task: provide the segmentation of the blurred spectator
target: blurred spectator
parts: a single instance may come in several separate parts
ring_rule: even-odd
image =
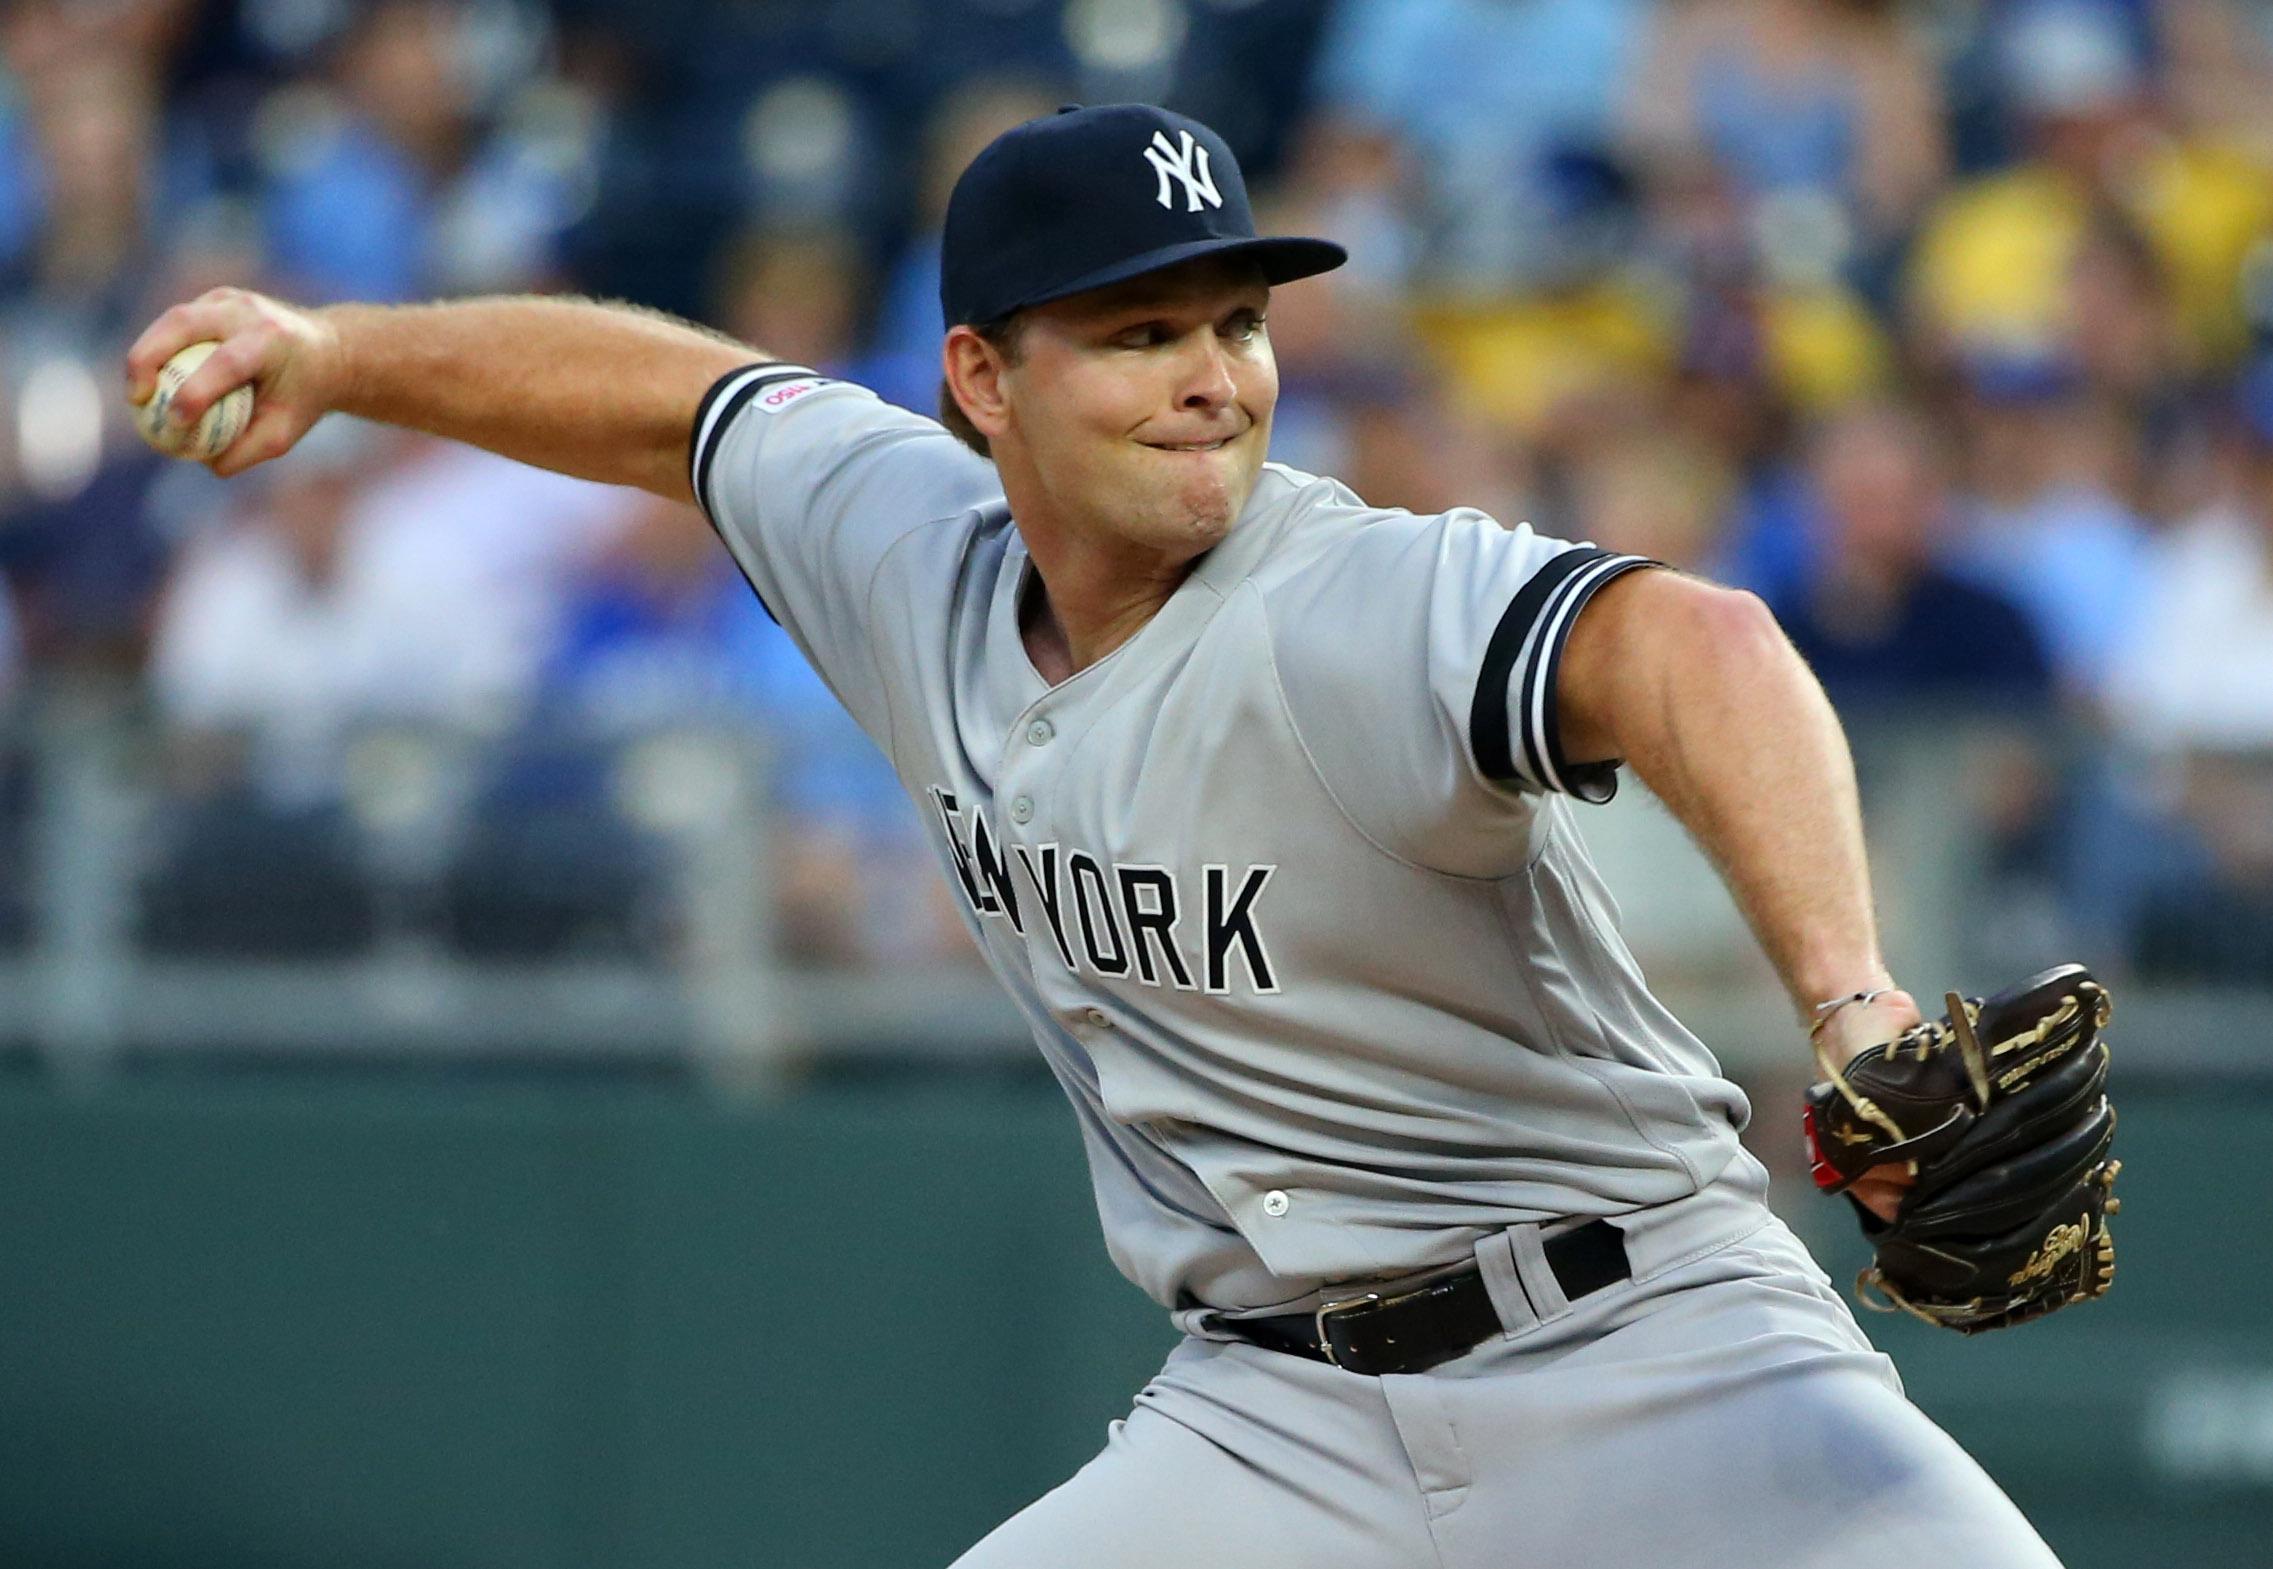
[[[2112,705],[2127,736],[2159,752],[2273,750],[2273,358],[2243,377],[2234,401],[2238,439],[2235,482],[2218,502],[2174,529],[2158,548],[2161,566],[2143,585],[2141,614],[2118,659]],[[2273,811],[2263,821],[2273,828]]]
[[[1313,101],[1333,115],[1393,132],[1410,152],[1418,183],[1409,193],[1408,219],[1418,228],[1427,284],[1456,291],[1492,294],[1566,280],[1605,259],[1573,217],[1586,203],[1590,166],[1612,139],[1617,100],[1638,57],[1649,8],[1639,0],[1340,0],[1328,24],[1314,81]]]
[[[541,78],[522,84],[509,105],[481,67],[499,53],[496,31],[515,27],[529,11],[468,0],[386,0],[359,13],[336,45],[333,82],[285,88],[264,107],[261,133],[270,181],[268,219],[275,264],[291,293],[306,299],[401,300],[443,294],[545,287],[562,281],[556,251],[562,233],[590,201],[597,129],[592,101],[565,84]]]
[[[1777,253],[1803,266],[1812,258],[1819,277],[1855,252],[1876,253],[1895,243],[1947,172],[1949,157],[1932,61],[1910,19],[1890,0],[1687,0],[1655,9],[1646,55],[1629,83],[1626,125],[1644,155],[1707,154],[1744,195],[1749,223]]]
[[[626,529],[590,559],[566,584],[558,637],[542,668],[538,696],[549,721],[613,735],[694,720],[745,717],[759,705],[759,676],[769,639],[766,614],[697,514],[680,504],[645,496],[635,503]]]
[[[332,955],[360,951],[374,941],[390,891],[442,878],[465,830],[457,753],[518,723],[554,627],[565,569],[621,518],[631,494],[550,474],[467,449],[331,417],[261,476],[251,509],[190,546],[161,607],[150,676],[170,740],[175,791],[155,826],[154,867],[144,883],[144,940],[177,953]],[[553,857],[563,893],[530,917],[522,942],[562,947],[592,925],[573,857]],[[363,736],[395,724],[429,733],[430,743],[357,747]]]
[[[2144,520],[2192,512],[2206,498],[2208,444],[2192,404],[2194,380],[2164,268],[2145,234],[2114,210],[2102,208],[2085,230],[2069,273],[2068,290],[2073,319],[2091,324],[2075,338],[2076,369],[2087,408],[2078,417],[2097,429],[2086,450],[2097,452],[2100,484]]]
[[[1506,461],[1512,448],[1450,397],[1429,361],[1405,300],[1353,267],[1272,292],[1267,329],[1279,372],[1281,390],[1272,429],[1272,458],[1305,471],[1336,476],[1372,505],[1432,513],[1463,504],[1511,521],[1526,515],[1529,495]],[[1311,193],[1300,190],[1263,203],[1263,224],[1281,232],[1327,233],[1318,212],[1303,204]]]
[[[1895,355],[1858,295],[1833,279],[1775,278],[1766,247],[1737,186],[1712,160],[1694,151],[1659,155],[1650,166],[1645,194],[1649,254],[1672,312],[1673,362],[1665,393],[1665,419],[1732,469],[1736,486],[1725,528],[1704,568],[1717,576],[1775,599],[1804,576],[1810,547],[1791,441],[1794,424],[1885,388]]]
[[[2273,980],[2273,362],[2262,362],[2242,379],[2235,402],[2239,442],[2230,493],[2176,529],[2161,543],[2162,568],[2150,583],[2136,635],[2122,651],[2111,706],[2121,734],[2154,762],[2147,797],[2119,790],[2102,808],[2133,840],[2115,867],[2125,905],[2134,908],[2141,968],[2178,979]],[[2152,818],[2157,808],[2168,812],[2179,836],[2170,842]]]
[[[710,320],[726,334],[793,364],[857,379],[856,335],[869,295],[865,259],[851,235],[835,229],[762,226],[747,231],[729,244],[718,265]]]
[[[167,478],[167,460],[150,451],[115,443],[106,454],[97,446],[104,424],[94,373],[75,361],[61,360],[37,364],[16,407],[22,424],[38,419],[42,395],[64,394],[69,402],[44,406],[48,417],[34,461],[83,460],[63,495],[43,496],[36,486],[0,515],[0,558],[15,575],[25,645],[34,663],[124,675],[139,668],[145,655],[146,620],[153,595],[169,570],[172,542],[157,531],[149,501]],[[49,436],[69,445],[44,446]]]
[[[125,47],[128,40],[91,27],[69,7],[33,4],[10,13],[3,37],[23,119],[12,193],[0,201],[31,225],[0,295],[0,556],[13,568],[29,645],[40,660],[120,666],[139,662],[142,619],[169,547],[146,515],[145,496],[163,466],[132,434],[124,405],[113,395],[118,357],[142,325],[175,244],[195,250],[201,241],[188,204],[205,183],[195,130],[164,125],[145,63]]]
[[[1676,303],[1679,368],[1687,376],[1720,380],[1747,379],[1769,383],[1777,397],[1794,406],[1817,410],[1874,389],[1884,379],[1891,357],[1861,295],[1838,278],[1841,244],[1809,243],[1760,222],[1740,186],[1713,160],[1694,150],[1662,153],[1648,165],[1642,193],[1647,262]]]
[[[2187,357],[2198,364],[2230,364],[2244,346],[2238,282],[2251,249],[2273,231],[2273,169],[2217,137],[2198,134],[2173,120],[2120,8],[2074,0],[2028,0],[2012,8],[1999,56],[2017,125],[2018,162],[1954,187],[1937,206],[1920,240],[1909,281],[1921,351],[1946,364],[1970,352],[2002,352],[2017,344],[2068,349],[2084,326],[2069,285],[2077,255],[2099,209],[2119,211],[2147,236],[2165,273]]]
[[[110,45],[72,38],[36,39],[23,18],[6,36],[29,135],[17,144],[9,202],[27,242],[18,253],[8,290],[36,296],[45,309],[70,318],[82,332],[118,331],[138,309],[162,222],[199,176],[185,160],[195,149],[174,146],[171,167],[160,161],[161,118],[146,64]]]
[[[493,733],[518,716],[554,623],[565,558],[589,546],[626,503],[629,494],[547,474],[467,449],[394,436],[335,416],[271,470],[265,493],[249,513],[189,548],[160,611],[152,663],[153,687],[168,721],[195,744],[197,777],[229,777],[214,761],[241,752],[244,773],[262,794],[283,805],[335,800],[343,788],[344,745],[359,725],[390,718]]]
[[[502,792],[510,813],[522,815],[533,793],[575,814],[588,834],[605,820],[606,769],[622,744],[677,727],[692,726],[763,735],[774,820],[769,869],[786,948],[793,956],[844,960],[968,951],[926,896],[929,849],[896,774],[762,607],[695,512],[651,497],[635,509],[629,528],[574,579],[540,689],[539,736],[580,738],[585,748],[568,760],[545,758],[542,779],[525,769]],[[544,875],[555,875],[563,858],[555,856]]]
[[[199,29],[202,0],[110,0],[102,5],[65,0],[16,0],[0,10],[0,288],[19,286],[26,249],[67,236],[66,249],[102,237],[135,239],[144,219],[160,222],[209,179],[213,154],[206,128],[196,117],[169,113],[162,147],[136,146],[133,157],[147,166],[123,176],[103,148],[107,125],[136,127],[156,110],[155,89],[165,62]],[[104,281],[91,274],[75,281],[81,286]]]
[[[382,436],[356,423],[334,417],[270,470],[257,509],[215,536],[197,541],[185,554],[160,610],[151,668],[154,691],[176,737],[177,782],[195,794],[251,777],[265,796],[291,805],[337,797],[340,738],[364,705],[404,701],[385,685],[393,670],[370,668],[369,652],[388,629],[385,613],[352,606],[361,583],[346,582],[349,520],[359,489],[377,465]]]
[[[181,539],[223,499],[223,484],[200,466],[161,459],[131,430],[132,412],[112,391],[119,357],[140,319],[134,317],[108,344],[47,335],[68,321],[34,305],[0,319],[0,497],[0,558],[14,563],[30,656],[40,663],[116,669],[139,667],[145,656],[150,609]],[[223,283],[259,284],[260,256],[242,206],[217,199],[177,216],[162,264],[152,271],[142,307],[149,311]],[[19,323],[26,329],[10,342],[6,333]],[[27,356],[20,365],[9,363],[11,350]]]
[[[2079,366],[2066,357],[1983,357],[1970,364],[1962,411],[1966,493],[1945,549],[1949,564],[2025,608],[2066,689],[2085,696],[2099,695],[2112,671],[2115,650],[2129,633],[2151,563],[2145,526],[2119,494],[2128,428],[2090,397]]]
[[[1447,301],[1419,295],[1407,303],[1411,317],[1464,413],[1501,432],[1541,446],[1565,445],[1598,423],[1602,415],[1646,406],[1671,369],[1678,347],[1669,313],[1626,279],[1607,279],[1548,294],[1505,301]]]
[[[1278,198],[1277,224],[1310,224],[1298,231],[1335,238],[1349,250],[1349,261],[1332,275],[1349,279],[1349,286],[1375,296],[1403,296],[1411,286],[1419,262],[1417,237],[1406,214],[1411,191],[1419,179],[1412,150],[1388,128],[1323,112],[1302,123]]]
[[[355,589],[344,582],[347,526],[358,488],[380,459],[378,432],[334,417],[270,470],[256,511],[189,550],[161,607],[151,671],[154,694],[168,724],[169,792],[153,820],[142,903],[142,939],[160,951],[188,954],[342,954],[363,948],[376,930],[376,909],[344,812],[343,752],[346,734],[367,702],[400,703],[408,694],[373,692],[396,673],[369,658],[367,650],[388,632],[386,610],[354,607]]]
[[[1916,704],[2010,705],[2026,712],[2042,705],[2049,692],[2050,674],[2045,656],[2025,617],[2011,601],[1952,576],[1935,562],[1950,510],[1944,454],[1928,425],[1912,411],[1889,405],[1866,405],[1833,417],[1809,444],[1819,551],[1808,578],[1773,608],[1842,713]]]
[[[1684,570],[1712,574],[1723,546],[1721,527],[1732,486],[1730,473],[1714,451],[1679,438],[1629,441],[1607,449],[1580,468],[1573,490],[1572,535],[1616,551],[1647,557]]]
[[[2067,316],[2064,279],[2092,206],[2118,200],[2118,162],[2155,120],[2149,81],[2118,21],[2100,7],[2071,0],[2026,0],[2002,38],[1997,60],[2016,124],[2019,161],[1961,184],[1943,197],[1921,238],[1910,281],[1924,348],[1939,362],[2012,344],[2066,344],[2076,326]]]

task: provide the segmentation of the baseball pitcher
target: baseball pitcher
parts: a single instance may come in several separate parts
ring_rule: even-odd
[[[226,476],[278,455],[329,410],[415,427],[559,470],[698,502],[761,599],[891,759],[929,825],[972,932],[1074,1107],[1111,1256],[1185,1334],[1091,1463],[968,1552],[961,1569],[1605,1569],[2053,1565],[2049,1549],[1982,1470],[1917,1408],[1803,1247],[1762,1203],[1767,1174],[1738,1144],[1747,1100],[1642,981],[1577,827],[1630,766],[1712,854],[1783,980],[1823,1078],[1803,1110],[1819,1185],[1848,1197],[1875,1245],[1868,1300],[1971,1332],[2099,1294],[2112,1274],[2104,990],[2073,965],[1928,1021],[1880,958],[1848,751],[1821,691],[1756,598],[1467,510],[1413,517],[1265,459],[1278,387],[1268,327],[1271,291],[1344,260],[1326,240],[1258,237],[1233,154],[1208,127],[1147,105],[1066,110],[1005,133],[963,173],[945,226],[942,424],[690,326],[630,308],[547,298],[305,311],[233,290],[168,310],[131,351],[128,397],[143,403],[179,350],[218,341],[163,411],[183,431],[234,388],[254,389],[251,423],[211,461]]]

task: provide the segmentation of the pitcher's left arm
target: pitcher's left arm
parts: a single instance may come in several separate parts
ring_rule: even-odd
[[[1892,1037],[1920,1019],[1916,1002],[1893,985],[1878,939],[1852,759],[1841,727],[1820,685],[1759,597],[1665,570],[1631,572],[1603,587],[1571,627],[1558,673],[1557,702],[1565,754],[1576,763],[1621,757],[1692,834],[1715,864],[1805,1022],[1815,1023],[1815,1004],[1856,993],[1881,992],[1870,1003],[1838,1009],[1825,1021],[1824,1040],[1838,1061]],[[1856,1188],[1857,1197],[1878,1213],[1891,1214],[1907,1173],[1891,1166]]]

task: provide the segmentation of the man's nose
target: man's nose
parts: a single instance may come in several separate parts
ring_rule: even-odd
[[[1236,388],[1223,346],[1212,331],[1200,339],[1200,346],[1191,357],[1186,368],[1178,406],[1187,409],[1213,409],[1229,405],[1236,397]]]

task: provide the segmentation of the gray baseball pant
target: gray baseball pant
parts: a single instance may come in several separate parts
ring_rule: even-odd
[[[1740,1179],[1620,1220],[1636,1277],[1568,1304],[1546,1266],[1538,1226],[1519,1226],[1477,1245],[1505,1336],[1427,1373],[1370,1377],[1238,1341],[1187,1337],[1083,1470],[1000,1527],[958,1561],[956,1569],[1821,1569],[2059,1569],[2053,1553],[1983,1470],[1905,1396],[1892,1363],[1873,1348],[1804,1246]]]

